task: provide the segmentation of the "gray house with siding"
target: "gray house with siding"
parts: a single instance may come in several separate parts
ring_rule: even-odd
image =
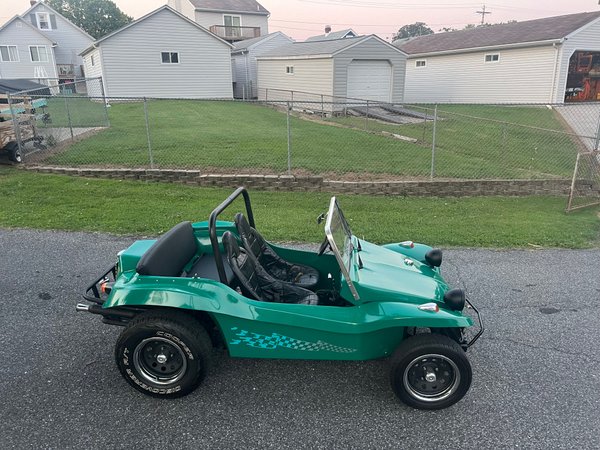
[[[600,11],[567,15],[424,36],[400,43],[399,48],[408,54],[405,89],[405,101],[409,103],[423,102],[492,103],[556,103],[600,100]]]
[[[88,47],[95,39],[46,4],[39,2],[32,2],[32,6],[21,16],[50,39],[57,44],[54,49],[55,56],[57,67],[57,78],[65,80],[71,80],[75,78],[84,76],[82,69],[83,65],[83,61],[79,54],[83,49]]]
[[[168,5],[182,14],[201,25],[228,42],[233,42],[260,37],[268,34],[268,19],[271,13],[255,0],[169,0]]]
[[[165,5],[118,30],[96,41],[82,52],[86,74],[93,77],[101,75],[106,96],[115,98],[132,97],[180,98],[210,98],[231,99],[233,95],[232,88],[231,50],[232,46],[203,27],[169,7]]]
[[[57,44],[20,16],[15,16],[0,28],[0,79],[36,79],[41,80],[58,78],[56,62],[54,52]]]
[[[258,98],[257,79],[257,57],[264,55],[272,50],[287,44],[294,43],[293,39],[281,32],[277,32],[267,35],[252,39],[237,42],[233,44],[232,55],[232,67],[234,74],[234,98]]]
[[[374,35],[333,40],[302,42],[285,45],[258,57],[258,99],[287,100],[291,99],[291,91],[294,91],[294,100],[317,101],[322,95],[324,101],[338,100],[347,98],[398,103],[403,101],[403,95],[406,55],[402,51]]]

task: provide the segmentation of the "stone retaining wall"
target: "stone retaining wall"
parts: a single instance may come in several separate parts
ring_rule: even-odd
[[[188,170],[113,169],[92,169],[28,166],[25,169],[45,173],[65,174],[76,176],[178,183],[197,186],[228,187],[233,188],[243,185],[249,189],[275,191],[317,191],[322,192],[379,195],[455,197],[482,196],[511,196],[544,195],[558,196],[569,195],[570,180],[463,180],[364,182],[333,181],[314,176],[262,175],[228,175],[204,174],[200,171]]]

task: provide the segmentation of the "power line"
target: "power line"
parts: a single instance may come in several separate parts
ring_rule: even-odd
[[[490,11],[486,11],[486,5],[484,4],[481,11],[476,11],[476,14],[481,14],[481,25],[484,25],[485,19],[485,15],[487,14],[491,14],[491,12]]]

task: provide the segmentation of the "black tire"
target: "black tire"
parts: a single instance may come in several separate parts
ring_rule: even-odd
[[[21,163],[22,161],[22,156],[18,143],[13,141],[14,142],[10,142],[5,146],[5,150],[8,151],[10,160],[17,163]]]
[[[175,311],[149,311],[138,316],[132,320],[118,338],[115,349],[115,359],[121,373],[128,383],[140,391],[148,395],[165,398],[174,398],[186,395],[200,385],[206,375],[212,350],[211,339],[202,324],[188,314]]]
[[[472,379],[472,369],[463,349],[457,343],[447,336],[436,334],[418,334],[404,340],[398,347],[391,358],[390,379],[393,391],[402,402],[414,408],[432,410],[446,408],[462,399],[469,389]]]

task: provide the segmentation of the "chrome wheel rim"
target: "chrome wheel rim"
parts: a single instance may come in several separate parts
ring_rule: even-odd
[[[187,367],[187,359],[182,349],[171,341],[161,337],[153,337],[145,339],[138,344],[134,350],[133,361],[134,367],[145,380],[158,385],[168,385],[179,381],[185,374]]]
[[[443,400],[451,396],[457,389],[461,379],[459,370],[456,364],[449,358],[443,355],[437,354],[427,354],[418,357],[411,361],[407,366],[403,375],[403,383],[406,390],[412,397],[421,401],[428,402],[435,402]]]

